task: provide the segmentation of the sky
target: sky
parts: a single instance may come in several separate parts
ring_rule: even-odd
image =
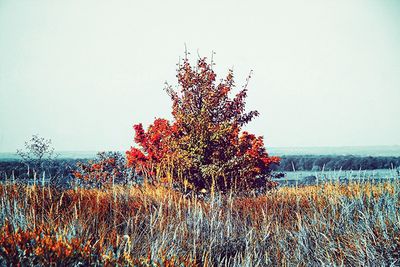
[[[147,125],[157,117],[171,118],[171,101],[163,89],[165,81],[176,86],[176,65],[187,47],[193,62],[200,56],[210,57],[213,50],[218,78],[222,78],[232,67],[238,87],[243,84],[248,73],[253,70],[248,93],[247,110],[259,110],[260,115],[247,126],[247,130],[263,136],[266,147],[400,145],[400,0],[277,1],[144,1],[125,0],[108,1],[96,0],[48,1],[40,0],[30,1],[0,0],[0,152],[13,152],[34,134],[52,139],[55,149],[61,151],[127,150],[133,143],[133,124],[140,123]]]

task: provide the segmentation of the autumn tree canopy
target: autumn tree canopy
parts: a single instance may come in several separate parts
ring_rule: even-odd
[[[231,97],[235,88],[233,71],[229,70],[225,78],[217,81],[212,62],[208,63],[206,58],[199,59],[195,65],[191,65],[187,57],[178,66],[177,74],[178,84],[176,89],[168,85],[166,90],[172,101],[172,110],[173,120],[157,119],[145,130],[141,124],[134,125],[135,135],[134,140],[139,147],[132,147],[127,153],[128,165],[134,166],[139,174],[158,182],[166,182],[183,187],[199,190],[219,189],[217,190],[267,188],[275,184],[269,179],[271,163],[279,164],[279,158],[269,156],[264,146],[263,137],[252,134],[241,130],[245,125],[258,115],[257,111],[245,112],[245,100],[247,95],[249,76],[241,90]]]

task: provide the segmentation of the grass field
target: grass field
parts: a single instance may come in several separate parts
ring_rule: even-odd
[[[364,183],[352,183],[345,185],[335,183],[303,187],[281,188],[258,197],[242,197],[231,195],[214,195],[203,198],[183,195],[165,188],[116,186],[106,189],[87,189],[81,188],[61,190],[55,188],[12,184],[0,184],[0,245],[1,265],[64,265],[69,266],[84,265],[189,266],[309,266],[340,265],[363,266],[400,265],[400,182],[396,181],[376,184]]]

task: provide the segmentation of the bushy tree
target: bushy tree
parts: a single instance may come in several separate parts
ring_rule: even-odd
[[[141,124],[134,125],[135,141],[140,148],[132,147],[127,153],[128,164],[136,167],[137,172],[158,181],[167,181],[186,188],[190,187],[198,190],[215,188],[219,190],[238,189],[267,188],[276,185],[270,179],[270,166],[274,163],[279,163],[279,158],[269,156],[264,146],[263,137],[253,135],[241,129],[257,115],[257,111],[245,112],[245,99],[247,95],[249,76],[243,88],[231,98],[231,94],[235,88],[233,71],[230,70],[225,78],[217,82],[212,62],[208,63],[206,58],[199,59],[196,65],[192,66],[187,57],[178,66],[177,74],[178,82],[177,91],[167,84],[166,90],[172,101],[172,108],[173,122],[162,119],[157,119],[145,130]]]

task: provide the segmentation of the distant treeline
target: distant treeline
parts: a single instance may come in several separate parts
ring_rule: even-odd
[[[61,176],[65,177],[70,176],[71,172],[75,169],[76,164],[80,161],[84,162],[88,159],[58,159],[50,162],[44,160],[44,166],[43,170],[45,173],[45,175],[48,179],[52,176]],[[13,159],[7,160],[0,161],[0,181],[6,177],[11,178],[12,175],[19,178],[27,178],[32,176],[32,168],[18,160]],[[41,172],[38,176],[44,175]]]
[[[298,155],[293,156],[282,156],[280,166],[275,166],[274,169],[278,171],[310,171],[333,170],[364,170],[383,169],[400,168],[400,157],[374,157],[370,156],[366,157],[354,156],[329,156],[307,155],[302,156]]]
[[[280,172],[286,172],[295,170],[300,171],[342,170],[362,170],[385,169],[400,168],[400,157],[380,157],[340,156],[295,155],[281,156],[281,165],[272,167],[274,170]],[[88,159],[59,159],[53,161],[45,167],[46,176],[59,176],[68,177],[75,168],[77,162],[80,161],[84,162]],[[27,175],[28,167],[18,160],[8,160],[6,161],[0,161],[0,180],[4,179],[4,177],[9,177],[14,173],[14,177],[23,177]]]

